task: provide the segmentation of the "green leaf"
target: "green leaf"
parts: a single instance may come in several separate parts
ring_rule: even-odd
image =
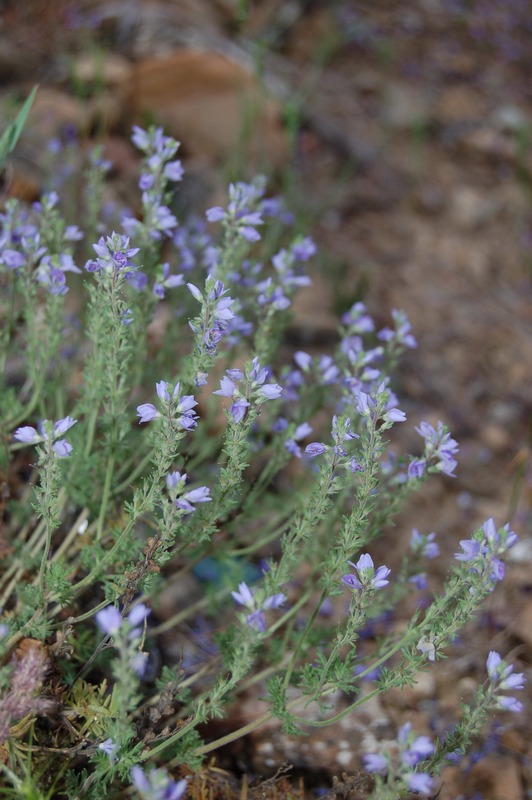
[[[38,88],[36,85],[27,98],[13,123],[8,126],[0,140],[0,169],[2,168],[8,155],[15,147],[20,137],[35,97]]]

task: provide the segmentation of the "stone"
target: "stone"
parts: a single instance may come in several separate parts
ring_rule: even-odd
[[[442,92],[435,107],[434,114],[437,121],[443,124],[471,121],[478,119],[482,119],[485,113],[485,106],[481,95],[466,85],[455,85],[447,88]]]
[[[532,647],[532,600],[529,600],[520,611],[514,620],[511,626],[512,632],[519,640],[527,645],[527,646]]]
[[[427,92],[413,84],[394,82],[390,82],[384,94],[384,105],[382,115],[384,120],[391,128],[399,130],[408,130],[420,124],[424,124],[429,121],[432,110],[432,100]]]
[[[217,52],[200,49],[183,49],[164,57],[142,59],[136,67],[130,89],[130,100],[134,118],[139,121],[148,114],[165,127],[168,133],[180,140],[187,154],[205,157],[215,163],[226,163],[232,159],[253,168],[281,167],[288,157],[288,146],[283,127],[280,106],[249,68]]]
[[[458,186],[451,195],[449,211],[452,222],[456,227],[466,231],[473,231],[492,221],[500,209],[500,205],[497,197],[469,186]]]
[[[45,86],[41,86],[37,92],[28,119],[24,133],[31,141],[36,140],[41,148],[49,140],[59,136],[68,128],[72,128],[76,131],[84,130],[87,124],[89,115],[85,103],[61,90]]]

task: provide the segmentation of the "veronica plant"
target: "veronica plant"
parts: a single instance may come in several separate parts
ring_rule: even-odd
[[[138,217],[126,209],[118,230],[106,230],[104,209],[98,207],[107,168],[99,152],[90,160],[85,204],[92,256],[81,258],[82,229],[65,221],[58,194],[47,194],[31,208],[10,200],[0,215],[1,349],[1,465],[12,494],[7,499],[0,579],[1,734],[5,749],[2,780],[14,791],[21,781],[20,765],[29,749],[38,775],[54,774],[64,797],[180,798],[194,785],[203,757],[275,719],[293,736],[350,715],[370,697],[408,683],[440,657],[452,655],[453,640],[504,576],[504,554],[516,542],[516,533],[489,520],[461,543],[447,584],[430,588],[423,564],[439,555],[436,534],[415,532],[400,567],[374,561],[373,543],[390,529],[405,501],[437,475],[454,476],[458,446],[443,423],[419,425],[421,453],[396,455],[389,443],[395,425],[409,424],[393,389],[393,368],[403,352],[417,345],[404,312],[393,311],[390,326],[379,330],[361,301],[343,314],[336,347],[325,355],[298,351],[283,362],[278,349],[297,289],[311,283],[304,266],[317,250],[310,238],[291,231],[294,221],[277,198],[267,196],[265,179],[231,185],[227,205],[208,209],[205,220],[177,220],[172,211],[172,192],[183,176],[177,143],[158,129],[134,129],[133,141],[143,153]],[[409,791],[428,792],[449,755],[463,752],[491,710],[519,711],[521,703],[503,692],[522,688],[523,679],[494,652],[488,656],[488,679],[479,689],[474,707],[438,742],[404,724],[393,747],[365,755],[364,766],[375,778],[374,798],[401,797]],[[222,737],[209,727],[212,718],[228,716],[240,693],[253,687],[269,700],[268,710],[239,728],[236,722]],[[367,649],[368,629],[384,614],[402,616],[406,598],[421,594],[415,614]],[[188,588],[170,609],[162,607],[162,589],[171,578]],[[362,694],[361,685],[368,675],[379,675],[371,692]],[[169,635],[182,643],[180,653],[164,649]],[[338,710],[330,711],[331,696],[343,697]],[[332,609],[334,623],[322,621],[325,607]]]

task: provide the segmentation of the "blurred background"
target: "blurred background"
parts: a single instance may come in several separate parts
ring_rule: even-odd
[[[0,120],[2,129],[35,83],[40,87],[24,134],[2,177],[2,203],[11,196],[31,201],[52,187],[69,195],[69,213],[75,215],[80,152],[97,143],[113,164],[107,195],[110,204],[136,207],[138,155],[128,140],[132,124],[161,123],[179,142],[186,175],[178,200],[178,215],[221,202],[228,181],[267,173],[273,191],[284,193],[302,231],[315,237],[320,252],[311,269],[314,286],[301,292],[285,345],[287,354],[296,349],[327,353],[335,339],[338,316],[361,299],[380,327],[389,323],[391,308],[405,308],[419,344],[400,364],[394,383],[409,421],[396,432],[397,446],[419,454],[421,441],[414,428],[422,419],[445,422],[461,445],[457,478],[435,478],[381,545],[389,565],[399,560],[413,529],[436,531],[444,559],[431,570],[441,580],[458,542],[491,515],[499,525],[509,521],[522,539],[511,555],[506,580],[457,646],[457,656],[442,662],[414,688],[391,694],[361,716],[295,741],[274,730],[261,733],[227,760],[236,769],[266,776],[287,760],[308,788],[331,785],[333,775],[340,779],[330,797],[359,797],[355,779],[361,754],[351,735],[356,727],[360,743],[368,731],[380,739],[379,722],[430,724],[435,733],[458,713],[459,700],[471,698],[488,650],[497,649],[526,672],[532,656],[532,219],[532,0],[372,0],[305,0],[3,0],[0,4]],[[446,772],[440,800],[515,800],[532,796],[530,701],[522,717],[495,721],[466,763]],[[253,715],[254,697],[240,713]]]

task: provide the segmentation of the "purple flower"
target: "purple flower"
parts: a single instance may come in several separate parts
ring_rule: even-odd
[[[130,625],[134,628],[140,625],[143,625],[145,621],[150,613],[150,611],[144,603],[140,603],[133,608],[129,613],[127,618]]]
[[[395,422],[402,422],[406,421],[406,416],[404,412],[397,408],[392,408],[384,413],[383,418],[382,416],[383,421],[388,422],[386,421]]]
[[[436,429],[424,420],[416,430],[425,440],[425,448],[424,459],[426,463],[434,465],[436,469],[449,476],[454,477],[454,470],[457,464],[454,454],[458,451],[458,443],[453,439],[445,426],[440,420]]]
[[[306,446],[305,453],[311,458],[317,457],[317,456],[321,455],[326,452],[327,448],[325,444],[317,442],[313,442]]]
[[[106,754],[111,761],[116,760],[115,754],[118,748],[111,738],[109,738],[102,742],[98,745],[98,749]]]
[[[410,547],[416,552],[429,559],[433,559],[439,555],[439,545],[434,541],[436,537],[436,533],[433,532],[426,535],[421,535],[415,527],[412,531],[410,542]]]
[[[24,426],[17,429],[14,434],[14,438],[23,443],[28,444],[34,444],[41,441],[41,436],[34,427],[28,426]]]
[[[145,423],[150,421],[160,416],[161,416],[153,404],[149,403],[139,405],[137,408],[138,416],[140,417],[139,424]]]
[[[123,620],[121,613],[115,606],[110,605],[96,613],[96,621],[101,631],[106,634],[113,636],[122,628]],[[141,603],[133,608],[129,613],[127,617],[127,623],[129,627],[127,635],[130,640],[134,640],[140,636],[142,632],[142,627],[150,611],[145,605]]]
[[[410,463],[408,469],[408,478],[413,479],[418,479],[422,478],[425,472],[426,466],[426,459],[413,459]]]
[[[292,254],[295,260],[300,261],[306,261],[316,254],[317,250],[315,243],[310,237],[306,237],[295,242],[292,246]]]
[[[164,174],[166,178],[172,181],[181,181],[183,177],[184,171],[182,164],[180,160],[175,160],[166,164],[164,168]]]
[[[61,419],[54,423],[53,432],[53,438],[62,435],[72,427],[77,421],[72,418],[68,416],[65,418]]]
[[[14,270],[19,268],[23,266],[26,262],[26,258],[23,254],[19,252],[9,248],[5,248],[0,256],[0,262],[10,269]]]
[[[177,488],[181,484],[185,485],[187,476],[186,473],[182,474],[178,471],[174,471],[166,476],[166,485],[169,490]]]
[[[207,209],[206,214],[207,221],[212,223],[222,221],[225,217],[225,212],[223,208],[218,206]]]
[[[19,427],[14,434],[15,439],[25,444],[36,444],[40,442],[45,442],[52,443],[52,449],[59,458],[69,457],[73,447],[65,440],[55,440],[72,427],[78,421],[68,416],[52,424],[47,419],[38,425],[39,431],[30,426]]]
[[[404,311],[394,309],[391,314],[395,324],[395,329],[385,328],[378,332],[377,337],[383,341],[393,343],[404,347],[413,348],[417,347],[417,343],[415,338],[410,332],[411,326]]]
[[[523,709],[523,705],[522,702],[513,697],[509,696],[497,696],[497,707],[514,713],[521,713]]]
[[[408,787],[411,791],[424,793],[425,794],[429,794],[433,789],[434,785],[434,781],[427,773],[419,772],[413,772],[404,776],[404,779]]]
[[[176,471],[166,475],[166,484],[169,491],[174,500],[175,506],[185,513],[193,513],[196,509],[194,504],[201,503],[211,502],[210,490],[207,486],[202,486],[184,493],[187,477],[186,473],[181,475],[180,471]]]
[[[486,666],[490,680],[500,689],[507,690],[523,689],[525,684],[524,673],[513,673],[513,665],[508,665],[496,651],[490,651],[487,659]]]
[[[303,351],[299,351],[294,354],[294,360],[299,367],[304,371],[307,371],[312,365],[312,356],[307,353]]]
[[[129,248],[129,238],[113,232],[111,236],[104,238],[101,236],[97,244],[93,244],[93,248],[97,255],[96,260],[90,260],[85,264],[85,269],[90,272],[98,272],[103,271],[111,273],[116,272],[121,272],[128,269],[135,268],[135,265],[131,262],[131,258],[139,252],[139,248]]]
[[[368,773],[385,773],[388,769],[388,761],[383,755],[376,753],[372,753],[363,755],[364,767]]]
[[[251,404],[243,398],[238,398],[231,406],[230,412],[233,417],[235,423],[240,423],[244,417],[247,409]]]
[[[212,499],[210,496],[210,489],[205,486],[201,486],[196,489],[192,490],[186,494],[187,499],[193,504],[210,502]]]
[[[122,624],[122,617],[118,609],[114,606],[110,605],[96,613],[96,620],[99,627],[102,632],[108,635],[114,635],[120,628]]]
[[[258,395],[262,398],[266,400],[276,399],[280,397],[282,393],[282,388],[279,384],[273,383],[275,384],[270,383],[260,387],[258,391]]]
[[[286,596],[281,593],[265,597],[264,599],[260,600],[244,581],[239,584],[238,591],[232,591],[231,593],[235,601],[251,610],[251,613],[246,616],[246,624],[251,628],[261,632],[266,631],[266,621],[264,613],[265,610],[275,609],[283,605],[286,600]]]
[[[504,564],[497,556],[506,552],[517,540],[516,534],[510,530],[508,523],[498,531],[491,517],[483,524],[482,528],[475,532],[471,540],[460,540],[460,546],[464,552],[454,554],[457,560],[470,563],[472,570],[486,576],[493,582],[500,580],[504,577]]]
[[[390,574],[391,570],[385,566],[380,566],[375,572],[374,563],[370,555],[366,553],[361,555],[357,563],[347,561],[358,572],[358,577],[353,574],[343,575],[342,582],[352,588],[361,589],[376,589],[381,588],[388,584],[387,576]]]
[[[152,769],[149,773],[145,773],[143,769],[139,766],[134,766],[131,770],[131,777],[134,787],[141,796],[143,800],[180,800],[184,793],[187,785],[187,780],[184,779],[176,782],[172,781],[164,769]]]
[[[214,391],[213,394],[231,398],[234,397],[238,389],[236,383],[232,379],[227,376],[223,376],[220,381],[221,386],[219,390]],[[243,373],[240,373],[241,379],[243,378]]]
[[[411,723],[407,723],[400,728],[398,735],[398,741],[406,746],[401,755],[402,763],[410,767],[415,766],[419,761],[423,760],[433,753],[434,749],[434,745],[431,739],[427,736],[419,736],[412,740],[411,733]]]
[[[72,445],[65,440],[59,440],[54,442],[52,446],[54,451],[59,458],[64,458],[69,456],[72,451]]]

